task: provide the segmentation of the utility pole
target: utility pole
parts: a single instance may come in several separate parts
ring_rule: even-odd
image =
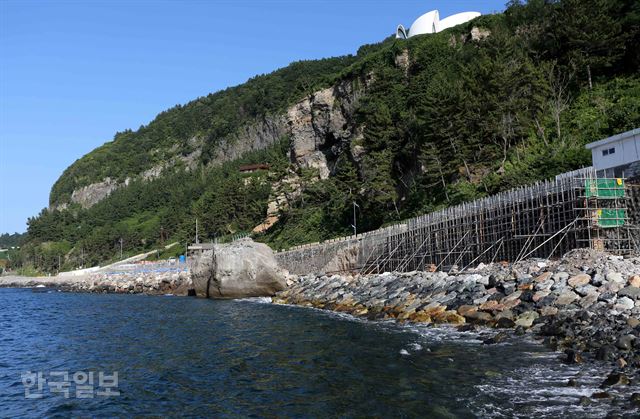
[[[354,201],[353,202],[353,224],[351,225],[353,229],[354,233],[354,236],[357,236],[357,224],[356,211],[356,207],[359,208],[360,208],[358,204]]]
[[[196,217],[196,230],[195,243],[198,244],[199,244],[198,229],[198,220]]]
[[[123,240],[121,237],[119,241],[120,243],[120,260],[122,260],[123,256]]]

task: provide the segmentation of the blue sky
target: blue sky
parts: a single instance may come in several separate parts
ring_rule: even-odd
[[[25,231],[27,218],[35,215],[47,205],[50,188],[66,167],[99,145],[112,139],[115,132],[145,124],[164,109],[242,82],[257,74],[268,73],[293,61],[355,53],[359,46],[380,41],[394,32],[398,23],[409,25],[419,14],[439,8],[441,18],[462,11],[478,11],[485,14],[503,10],[506,0],[477,2],[469,1],[311,0],[271,0],[152,1],[148,0],[70,1],[0,0],[0,232]]]

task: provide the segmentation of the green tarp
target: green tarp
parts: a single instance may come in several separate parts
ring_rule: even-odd
[[[598,226],[605,228],[614,227],[618,227],[624,225],[626,217],[626,213],[625,209],[599,209],[598,212]]]
[[[595,197],[605,199],[621,198],[625,196],[624,187],[624,180],[620,178],[615,179],[587,179],[585,182],[585,189],[587,198]]]

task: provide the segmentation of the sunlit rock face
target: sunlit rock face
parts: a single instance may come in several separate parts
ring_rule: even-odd
[[[196,295],[209,298],[236,298],[272,296],[277,292],[286,289],[285,274],[278,266],[272,250],[265,244],[255,242],[247,238],[227,244],[216,244],[213,250],[207,250],[190,261],[190,271]]]
[[[434,10],[424,14],[415,20],[408,30],[405,29],[403,25],[399,25],[396,32],[396,38],[405,39],[416,35],[437,33],[449,28],[469,21],[481,15],[479,12],[464,12],[452,15],[441,20],[440,20],[438,10]]]

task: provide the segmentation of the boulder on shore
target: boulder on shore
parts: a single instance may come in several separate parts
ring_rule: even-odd
[[[286,288],[285,276],[278,266],[272,251],[267,245],[255,242],[250,239],[243,239],[227,244],[215,245],[213,250],[205,250],[192,262],[191,271],[192,279],[197,296],[212,298],[234,298],[272,296]]]

